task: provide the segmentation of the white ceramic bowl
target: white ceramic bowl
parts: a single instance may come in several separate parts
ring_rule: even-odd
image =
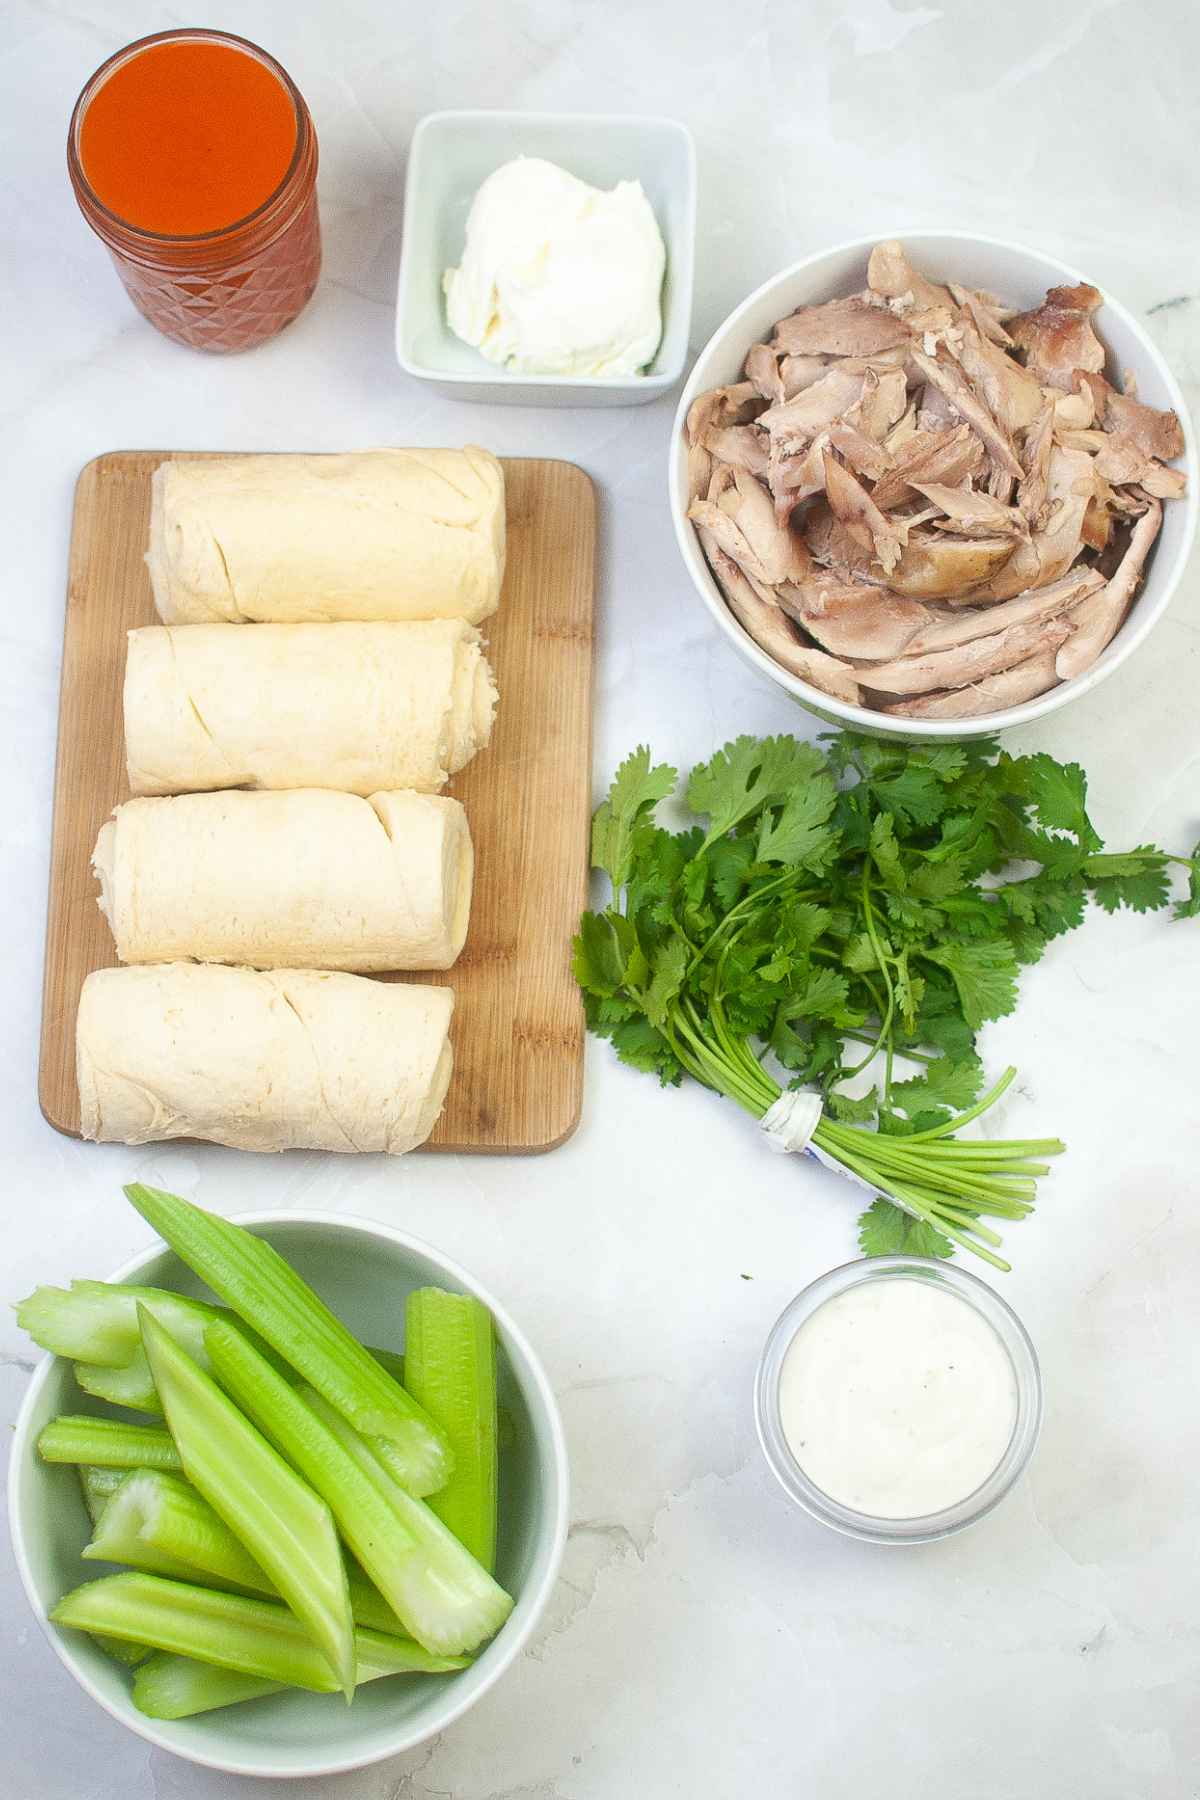
[[[695,151],[691,135],[683,125],[665,118],[611,115],[570,115],[492,111],[445,111],[424,116],[414,132],[408,159],[396,322],[396,355],[404,370],[452,399],[540,406],[617,406],[649,402],[679,381],[686,362],[691,321],[696,199]],[[667,255],[662,301],[663,335],[656,355],[644,374],[623,378],[524,374],[496,367],[451,332],[446,322],[441,276],[461,259],[468,210],[478,188],[495,169],[518,155],[546,158],[593,185],[609,189],[622,179],[640,179],[662,233]]]
[[[78,1556],[90,1533],[74,1466],[44,1464],[35,1451],[41,1428],[59,1412],[103,1411],[77,1391],[68,1362],[48,1356],[37,1368],[15,1426],[9,1477],[10,1523],[16,1563],[33,1610],[62,1662],[104,1710],[148,1741],[198,1764],[232,1773],[272,1777],[312,1777],[358,1768],[408,1750],[449,1726],[492,1686],[521,1653],[548,1599],[561,1561],[568,1521],[568,1465],[561,1423],[548,1380],[526,1339],[496,1300],[459,1267],[431,1247],[386,1226],[343,1215],[294,1212],[244,1215],[239,1219],[278,1248],[358,1336],[371,1343],[400,1346],[405,1296],[414,1286],[437,1285],[475,1294],[491,1311],[497,1328],[499,1399],[513,1421],[512,1439],[501,1448],[498,1578],[516,1598],[505,1627],[467,1670],[452,1675],[400,1677],[363,1686],[349,1708],[335,1696],[290,1692],[174,1722],[148,1720],[131,1705],[129,1673],[82,1634],[51,1625],[46,1612],[65,1591],[100,1572]],[[173,1253],[158,1243],[131,1259],[110,1278],[203,1295],[204,1290]]]
[[[900,720],[834,699],[779,667],[738,624],[722,597],[688,518],[685,417],[697,394],[737,380],[748,348],[766,337],[777,320],[799,307],[851,293],[865,287],[868,256],[881,235],[900,238],[914,265],[935,280],[951,280],[990,291],[1024,309],[1038,305],[1051,285],[1075,285],[1089,276],[1039,251],[960,231],[898,231],[854,240],[799,261],[759,287],[720,325],[698,357],[678,405],[669,458],[669,496],[676,536],[691,579],[716,624],[745,659],[820,718],[874,735],[911,741],[981,737],[1043,717],[1084,696],[1115,671],[1147,636],[1168,606],[1191,552],[1196,530],[1198,505],[1195,441],[1182,393],[1160,352],[1132,314],[1107,294],[1095,326],[1108,351],[1108,377],[1119,384],[1122,369],[1133,369],[1142,401],[1178,412],[1186,437],[1187,496],[1164,504],[1163,526],[1151,557],[1146,579],[1127,621],[1098,661],[1083,675],[1019,706],[965,721]]]

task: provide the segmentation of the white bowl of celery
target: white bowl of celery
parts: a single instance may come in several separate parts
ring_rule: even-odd
[[[109,1713],[156,1745],[208,1767],[260,1776],[313,1776],[363,1766],[413,1747],[456,1720],[518,1656],[546,1602],[560,1563],[567,1521],[567,1461],[561,1426],[546,1376],[517,1327],[472,1279],[429,1247],[386,1227],[346,1217],[307,1213],[222,1219],[162,1191],[135,1185],[125,1195],[163,1239],[106,1281],[39,1288],[18,1307],[19,1322],[50,1355],[37,1370],[15,1428],[9,1489],[13,1549],[28,1596],[62,1662]]]

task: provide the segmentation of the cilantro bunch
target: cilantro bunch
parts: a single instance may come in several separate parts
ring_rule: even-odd
[[[788,1086],[818,1088],[825,1110],[812,1140],[816,1150],[880,1194],[859,1223],[863,1252],[950,1255],[957,1243],[1004,1270],[1000,1237],[983,1219],[1019,1220],[1031,1210],[1045,1158],[1064,1149],[1057,1139],[987,1141],[955,1135],[992,1105],[1016,1075],[1010,1067],[986,1094],[975,1039],[981,1025],[1015,1010],[1020,968],[1039,959],[1049,940],[1082,923],[1088,901],[1143,911],[1167,905],[1172,862],[1189,870],[1188,895],[1174,907],[1178,917],[1200,915],[1200,852],[1174,857],[1150,845],[1108,855],[1087,816],[1085,772],[1042,753],[1013,759],[992,740],[913,747],[841,732],[825,751],[788,737],[736,740],[690,773],[685,803],[697,822],[673,833],[656,823],[655,808],[675,792],[678,772],[640,748],[623,763],[593,822],[592,863],[612,881],[612,903],[582,918],[574,964],[592,1030],[611,1039],[621,1060],[675,1085],[686,1073],[761,1118]],[[871,1070],[875,1085],[863,1096],[844,1085]],[[919,1071],[901,1078],[898,1059]]]

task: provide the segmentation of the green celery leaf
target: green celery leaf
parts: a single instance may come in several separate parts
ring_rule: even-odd
[[[1017,965],[1011,946],[1004,942],[995,940],[975,943],[928,945],[920,950],[921,957],[946,969],[955,983],[966,1023],[973,1028],[1010,1013],[1015,1009],[1017,997],[1016,981]]]
[[[945,1258],[953,1255],[953,1243],[924,1221],[914,1218],[886,1199],[878,1197],[860,1217],[858,1243],[865,1256],[908,1255]]]
[[[651,767],[651,752],[647,746],[640,746],[620,766],[607,798],[598,808],[593,818],[591,859],[592,866],[605,870],[617,892],[626,885],[632,865],[634,828],[637,822],[662,799],[670,795],[676,785],[677,771],[666,764]]]

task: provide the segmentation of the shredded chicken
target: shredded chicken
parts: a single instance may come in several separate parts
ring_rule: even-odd
[[[908,343],[909,333],[903,322],[888,312],[853,297],[800,309],[776,325],[771,348],[790,355],[829,355],[864,357]]]
[[[1075,615],[1071,637],[1057,653],[1056,670],[1061,680],[1071,679],[1081,674],[1095,662],[1114,636],[1125,618],[1142,575],[1146,558],[1161,525],[1162,507],[1156,500],[1134,526],[1125,554],[1113,575],[1103,588],[1089,597]]]
[[[1059,682],[1055,664],[1055,650],[1051,647],[992,676],[956,690],[944,690],[887,705],[882,708],[883,713],[900,717],[949,720],[992,715],[1004,712],[1055,687]]]
[[[1176,415],[1141,402],[1129,371],[1120,390],[1104,376],[1105,350],[1093,327],[1103,296],[1088,284],[1050,289],[1041,306],[1020,313],[983,289],[934,282],[912,266],[901,244],[876,246],[863,291],[797,309],[748,351],[741,380],[697,397],[687,419],[689,512],[722,594],[742,627],[778,664],[822,692],[904,718],[956,719],[1002,712],[1091,667],[1126,619],[1161,524],[1163,502],[1185,492],[1183,433]]]
[[[906,656],[889,663],[875,665],[861,672],[861,679],[874,691],[909,695],[968,685],[1065,642],[1071,627],[1058,619],[1030,621],[949,649],[917,656]]]
[[[1044,384],[1071,391],[1076,370],[1100,371],[1105,365],[1105,352],[1091,325],[1092,316],[1104,299],[1097,288],[1085,283],[1074,287],[1056,287],[1049,290],[1040,308],[1018,315],[1009,322],[1008,332],[1017,348],[1026,352],[1027,365]]]
[[[780,606],[819,644],[833,655],[870,661],[898,657],[931,617],[928,607],[885,589],[873,589],[857,583],[843,583],[820,575],[801,585],[787,584],[776,590]]]

